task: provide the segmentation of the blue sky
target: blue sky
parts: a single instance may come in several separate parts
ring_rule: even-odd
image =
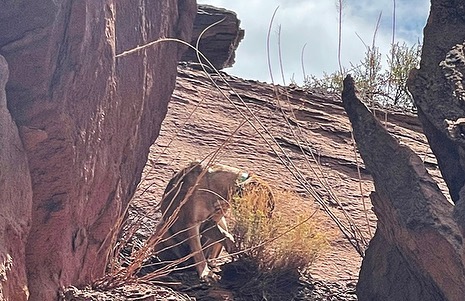
[[[266,38],[273,11],[279,6],[275,19],[270,40],[273,75],[276,83],[283,83],[279,68],[278,53],[278,28],[281,27],[281,50],[284,68],[286,85],[292,77],[296,82],[301,83],[303,78],[301,54],[305,44],[303,64],[307,75],[312,74],[320,77],[325,72],[330,73],[338,69],[337,53],[338,49],[338,0],[199,0],[198,3],[209,4],[235,11],[241,21],[241,26],[245,31],[245,37],[236,53],[236,62],[233,67],[223,70],[229,73],[247,79],[255,79],[270,82],[270,76],[266,53]],[[392,24],[393,0],[344,0],[342,23],[343,29],[342,52],[341,56],[343,67],[350,68],[350,62],[357,63],[364,57],[365,47],[360,38],[367,44],[371,45],[376,24],[379,14],[381,13],[381,21],[376,37],[376,44],[383,54],[383,61],[385,61],[392,38]],[[429,0],[396,0],[396,27],[395,40],[401,42],[407,42],[410,46],[422,40],[422,32],[427,20],[429,9]]]

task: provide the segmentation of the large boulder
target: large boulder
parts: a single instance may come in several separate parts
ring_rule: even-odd
[[[356,293],[360,301],[388,300],[392,301],[423,300],[462,300],[465,295],[465,267],[462,257],[463,252],[462,237],[459,227],[453,217],[453,206],[442,193],[438,186],[428,173],[421,158],[405,145],[400,145],[362,103],[357,96],[352,78],[349,76],[344,80],[343,103],[353,127],[356,142],[367,169],[373,176],[375,191],[370,195],[375,213],[378,217],[377,230],[367,250],[363,261]]]
[[[426,171],[422,160],[406,147],[394,140],[361,104],[356,95],[352,80],[348,78],[344,81],[343,102],[353,126],[355,138],[367,168],[373,176],[376,191],[371,196],[375,213],[378,218],[378,228],[364,258],[357,287],[357,294],[360,301],[375,300],[463,300],[465,295],[465,264],[463,243],[465,226],[465,93],[464,85],[465,59],[465,9],[461,0],[438,0],[431,3],[431,11],[425,30],[420,69],[412,71],[408,85],[413,96],[424,132],[435,155],[444,180],[447,185],[452,203],[442,193]]]
[[[0,300],[27,300],[28,296],[25,257],[25,247],[31,221],[32,191],[27,158],[20,139],[17,128],[11,117],[6,105],[5,85],[8,78],[8,66],[5,59],[0,55],[0,201],[2,205],[0,216]]]
[[[19,180],[15,184],[25,191],[9,201],[1,190],[2,203],[18,204],[10,219],[20,216],[14,223],[0,223],[0,234],[14,227],[18,238],[8,247],[21,256],[29,223],[31,227],[25,249],[30,300],[55,300],[61,286],[87,284],[104,273],[113,227],[135,191],[151,145],[158,135],[175,82],[177,62],[186,47],[174,42],[164,42],[120,58],[115,55],[133,47],[153,41],[161,37],[173,37],[189,41],[197,4],[192,0],[141,1],[136,5],[130,0],[32,1],[19,0],[2,4],[0,12],[0,54],[4,56],[10,67],[10,78],[6,87],[7,106],[18,128],[25,150],[19,145],[13,158],[6,157],[2,149],[0,159],[17,165],[8,176],[13,179],[18,174]],[[21,271],[25,265],[13,266],[21,277],[18,286],[27,291]],[[14,139],[15,129],[11,121],[0,131],[11,131],[10,137],[0,139]],[[28,183],[29,171],[32,184],[32,204]],[[17,292],[10,292],[4,298],[14,300]],[[24,163],[26,154],[29,168]],[[4,108],[1,116],[7,116]],[[29,213],[32,205],[32,219]]]
[[[213,6],[200,4],[198,10],[195,20],[193,33],[191,41],[191,45],[195,47],[200,36],[198,49],[212,64],[216,69],[220,70],[224,68],[231,67],[235,61],[235,52],[244,36],[244,30],[240,28],[240,22],[235,12]],[[197,53],[194,49],[189,48],[182,58],[183,61],[198,62]],[[221,20],[221,22],[205,31],[208,27]],[[204,59],[201,58],[202,63],[206,63]]]
[[[463,87],[464,80],[463,75],[465,63],[464,53],[465,27],[465,8],[461,0],[440,0],[431,2],[431,9],[427,24],[424,30],[424,40],[423,44],[420,69],[411,73],[409,80],[409,89],[413,95],[415,104],[418,109],[418,115],[432,150],[437,158],[444,179],[448,186],[452,200],[458,204],[460,197],[460,191],[465,183],[465,162],[462,158],[465,141],[461,135],[454,137],[449,130],[449,123],[452,123],[465,116],[465,91]]]

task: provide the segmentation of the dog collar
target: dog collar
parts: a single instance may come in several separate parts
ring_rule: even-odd
[[[249,173],[245,172],[244,172],[240,173],[240,174],[238,178],[238,183],[240,184],[244,182],[249,179],[250,176]]]

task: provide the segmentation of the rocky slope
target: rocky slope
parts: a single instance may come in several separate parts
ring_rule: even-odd
[[[282,87],[233,77],[223,73],[209,77],[200,71],[184,66],[179,66],[177,84],[159,137],[152,147],[141,184],[135,196],[138,203],[154,206],[160,199],[164,188],[172,174],[192,160],[205,158],[218,150],[217,161],[252,171],[279,188],[296,191],[303,196],[302,202],[296,210],[310,214],[319,206],[315,205],[315,197],[320,198],[344,225],[353,225],[359,228],[366,242],[375,231],[376,219],[372,212],[368,195],[373,189],[372,179],[365,169],[359,157],[355,158],[353,142],[350,132],[350,125],[339,96],[304,91],[295,87]],[[357,280],[362,257],[341,233],[333,220],[323,213],[326,218],[321,222],[335,233],[331,249],[312,266],[311,273],[314,278],[328,281]],[[386,112],[378,110],[374,113],[383,123],[385,128],[402,143],[412,148],[423,160],[423,164],[443,188],[436,161],[421,130],[420,123],[414,115],[400,112]],[[362,192],[361,193],[357,170],[357,161],[360,167]]]

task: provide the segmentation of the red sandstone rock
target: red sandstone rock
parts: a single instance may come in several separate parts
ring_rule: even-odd
[[[367,169],[373,176],[375,191],[370,194],[375,213],[378,218],[376,234],[372,240],[364,258],[357,288],[357,294],[360,301],[389,300],[432,300],[462,300],[465,293],[465,265],[462,259],[463,249],[462,238],[459,228],[452,215],[454,207],[444,196],[436,183],[428,173],[421,158],[405,145],[400,145],[398,141],[388,133],[384,127],[360,101],[355,94],[353,81],[349,76],[344,80],[343,103],[352,124],[357,144]]]
[[[198,12],[194,23],[193,36],[191,40],[191,45],[196,46],[198,38],[202,34],[199,44],[199,49],[212,64],[216,69],[220,70],[224,68],[230,67],[234,64],[235,52],[240,42],[244,37],[245,32],[240,27],[240,21],[234,12],[221,8],[201,4],[198,7]],[[197,53],[193,49],[189,48],[182,57],[182,61],[198,62]],[[210,28],[204,32],[206,28],[224,18],[222,22]]]
[[[173,173],[195,159],[201,159],[226,144],[216,160],[220,162],[252,171],[274,186],[299,192],[306,199],[296,210],[304,215],[313,212],[314,201],[297,180],[255,130],[248,124],[243,125],[230,140],[230,136],[245,119],[234,106],[238,106],[263,134],[261,128],[251,115],[251,111],[277,141],[282,151],[266,136],[279,155],[287,154],[302,174],[342,221],[346,221],[339,207],[330,198],[327,190],[314,172],[321,169],[325,179],[339,198],[344,208],[359,228],[363,230],[366,238],[370,238],[360,195],[360,190],[352,139],[350,133],[350,124],[342,106],[339,95],[325,94],[314,91],[305,91],[296,87],[282,87],[222,74],[227,83],[214,76],[217,85],[232,101],[227,100],[203,72],[180,66],[175,90],[169,106],[169,113],[164,121],[160,135],[152,149],[136,199],[138,213],[155,207]],[[436,161],[429,148],[418,119],[412,114],[383,110],[376,113],[390,133],[414,150],[424,161],[425,165],[436,181],[441,182]],[[333,247],[311,266],[311,272],[314,279],[337,282],[342,279],[357,279],[362,259],[347,240],[338,232]],[[362,185],[367,208],[371,208],[368,194],[373,188],[372,180],[365,167],[361,164]],[[337,231],[336,224],[327,217],[324,221],[325,226]],[[368,215],[374,233],[376,218],[370,209]],[[233,91],[240,95],[250,110],[248,111]],[[310,151],[315,155],[317,163],[311,158]],[[440,186],[445,189],[443,182]]]
[[[441,0],[432,2],[429,18],[424,31],[424,39],[421,60],[421,68],[411,73],[409,80],[409,89],[414,97],[415,103],[418,108],[418,115],[433,151],[438,160],[444,179],[448,186],[453,201],[459,205],[460,191],[465,183],[465,163],[461,157],[463,158],[464,143],[450,136],[447,130],[446,120],[453,121],[465,116],[465,103],[463,99],[463,77],[465,57],[463,52],[465,33],[465,22],[462,17],[465,13],[463,2],[459,0]],[[462,223],[465,224],[465,218],[462,218]]]
[[[31,222],[32,191],[27,160],[17,129],[6,106],[6,98],[5,87],[8,77],[8,66],[5,59],[0,54],[0,201],[1,205],[0,214],[0,300],[11,300],[20,301],[27,300],[28,294],[25,260],[25,245]]]
[[[398,145],[377,126],[373,126],[373,120],[360,107],[355,109],[357,101],[349,79],[344,88],[343,99],[352,122],[360,151],[369,171],[373,174],[376,190],[372,197],[375,212],[378,218],[378,228],[364,259],[357,288],[357,293],[360,301],[383,300],[463,300],[465,293],[465,267],[463,241],[465,230],[465,143],[462,119],[465,115],[463,76],[465,63],[464,44],[465,35],[464,6],[460,0],[441,0],[432,2],[429,19],[425,30],[420,69],[411,72],[408,84],[418,110],[418,116],[449,192],[442,195],[421,166],[419,158],[406,148]],[[445,195],[449,195],[455,206],[446,200]]]
[[[136,5],[131,1],[104,1],[100,0],[64,1],[39,0],[26,4],[16,1],[3,4],[0,13],[0,52],[6,59],[10,67],[10,79],[7,85],[8,107],[19,129],[26,151],[32,183],[32,224],[26,247],[26,263],[31,300],[55,300],[60,287],[68,285],[84,285],[103,274],[113,226],[132,196],[139,181],[150,146],[157,137],[175,82],[177,61],[185,48],[175,43],[162,43],[125,57],[115,58],[115,54],[162,37],[174,37],[189,41],[196,9],[194,0],[147,1]],[[20,198],[9,201],[12,205],[7,223],[0,222],[0,232],[13,228],[7,240],[16,239],[10,248],[20,256],[24,253],[24,244],[30,220],[30,201],[29,174],[22,145],[0,152],[0,159],[16,167],[8,175],[9,181],[0,185],[25,190]],[[17,273],[19,286],[24,287],[24,263],[18,260]],[[5,139],[13,140],[16,129],[11,121],[0,131],[9,131]],[[14,291],[8,290],[6,298],[17,301],[18,288],[7,283]],[[16,223],[8,223],[11,219],[20,221],[22,228],[15,227]],[[3,105],[2,118],[8,114]],[[14,178],[17,186],[10,186]],[[2,202],[6,202],[1,189]],[[5,154],[16,154],[10,158]]]

